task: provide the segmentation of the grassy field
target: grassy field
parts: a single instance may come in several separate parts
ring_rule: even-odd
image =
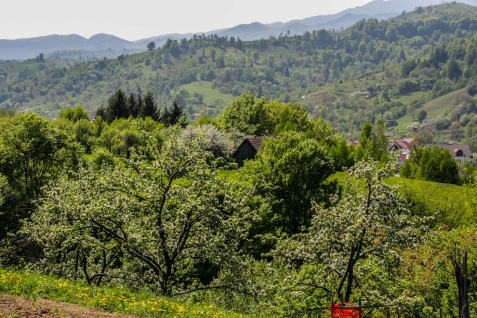
[[[149,293],[134,293],[124,288],[95,287],[80,282],[61,279],[37,274],[5,269],[0,268],[0,293],[35,299],[43,298],[76,304],[86,307],[100,309],[110,312],[136,315],[140,317],[212,317],[217,318],[224,317],[244,317],[243,315],[221,310],[211,305],[203,303],[189,303],[173,298],[159,297]]]
[[[393,177],[384,181],[389,185],[394,186],[399,185],[402,195],[410,202],[413,213],[420,214],[433,217],[429,225],[436,226],[444,226],[448,228],[452,228],[462,226],[474,222],[477,212],[477,188],[470,186],[462,186],[419,180],[415,180],[398,177]],[[330,180],[335,179],[339,182],[343,182],[348,174],[344,172],[338,172],[328,179]]]
[[[461,94],[466,93],[466,88],[465,88],[453,92],[435,99],[425,104],[424,104],[423,108],[428,114],[428,116],[435,116],[443,114],[445,111],[451,109],[453,106],[453,100],[455,96]]]
[[[467,93],[465,88],[450,93],[425,103],[421,109],[426,111],[429,117],[436,117],[444,114],[453,107],[453,100],[455,96],[460,94]],[[407,115],[398,119],[399,125],[395,128],[399,133],[403,133],[407,132],[407,127],[411,125],[414,121],[411,115]],[[402,97],[396,100],[403,102],[409,102],[415,100],[419,100],[422,96],[423,92],[416,92],[418,93],[411,94],[408,98]]]
[[[208,105],[214,104],[218,100],[222,100],[227,104],[231,102],[233,98],[233,94],[225,94],[221,93],[218,89],[212,87],[212,83],[207,81],[200,81],[187,84],[181,87],[185,89],[191,94],[198,93],[204,95],[204,103]]]

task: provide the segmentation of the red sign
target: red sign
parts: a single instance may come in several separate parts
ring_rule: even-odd
[[[331,318],[361,318],[361,308],[357,307],[352,307],[339,304],[332,304],[331,307]]]

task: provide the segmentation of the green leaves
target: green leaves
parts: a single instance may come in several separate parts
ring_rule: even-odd
[[[359,301],[355,294],[364,294],[370,302],[379,301],[375,296],[392,295],[393,289],[368,290],[364,289],[363,283],[369,281],[371,271],[388,272],[398,263],[400,249],[409,246],[419,238],[422,227],[422,220],[412,216],[408,206],[399,196],[396,188],[383,184],[383,179],[390,176],[396,168],[390,164],[380,167],[374,162],[360,162],[350,172],[350,176],[344,186],[341,198],[335,197],[333,205],[327,209],[315,204],[314,213],[309,231],[280,243],[277,255],[297,262],[321,267],[322,281],[315,284],[331,290],[335,298],[343,297],[345,301]],[[387,279],[396,279],[391,274]]]
[[[41,191],[41,187],[58,174],[62,168],[67,168],[69,164],[77,163],[81,151],[68,135],[55,127],[51,121],[32,113],[14,117],[11,121],[8,128],[0,137],[0,172],[8,179],[10,186],[20,193],[24,196],[30,198],[38,198]]]
[[[326,151],[316,140],[307,138],[300,134],[289,132],[281,135],[276,138],[271,138],[264,141],[255,161],[245,166],[256,193],[262,196],[269,203],[271,210],[263,221],[267,224],[268,230],[273,233],[282,231],[289,234],[299,233],[309,225],[312,216],[310,212],[312,199],[318,202],[325,201],[326,188],[324,184],[326,179],[333,173],[333,164]]]
[[[145,284],[167,295],[183,292],[201,285],[195,268],[204,263],[212,264],[217,270],[240,263],[239,246],[245,238],[252,216],[245,204],[246,193],[223,181],[208,165],[207,160],[210,155],[205,148],[207,144],[203,133],[191,138],[177,132],[166,141],[161,149],[150,147],[152,158],[148,161],[143,160],[133,152],[125,167],[106,165],[104,169],[96,171],[90,167],[83,167],[73,179],[63,178],[47,194],[25,229],[45,250],[47,266],[54,270],[61,269],[64,275],[84,278],[89,282],[98,283],[90,277],[102,277],[109,282],[115,277],[122,277],[131,284]]]
[[[421,149],[416,149],[412,152],[410,157],[401,168],[401,175],[405,177],[410,178],[443,183],[459,184],[460,182],[459,174],[457,164],[451,154],[447,149],[440,148],[437,146],[432,147],[428,147]]]

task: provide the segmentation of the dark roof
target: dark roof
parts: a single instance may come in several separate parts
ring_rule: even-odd
[[[254,149],[257,151],[259,150],[262,142],[264,138],[263,136],[259,137],[253,137],[245,139],[248,140]]]
[[[235,158],[241,149],[242,148],[247,144],[249,144],[257,153],[260,148],[262,143],[262,142],[265,137],[261,136],[259,137],[251,137],[244,139],[244,140],[237,149],[232,156],[233,157]]]
[[[452,154],[454,157],[458,150],[462,150],[464,157],[472,157],[473,155],[471,151],[469,146],[465,144],[455,144],[457,145],[449,144],[439,144],[436,146],[449,150]]]

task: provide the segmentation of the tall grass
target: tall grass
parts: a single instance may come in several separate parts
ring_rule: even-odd
[[[81,282],[60,279],[35,273],[30,273],[0,268],[0,293],[15,295],[33,299],[44,298],[76,304],[87,307],[100,309],[111,312],[136,315],[140,317],[211,317],[215,318],[226,317],[245,317],[242,315],[226,311],[204,303],[188,303],[180,300],[156,296],[150,293],[135,293],[125,288],[101,287],[91,286]]]

